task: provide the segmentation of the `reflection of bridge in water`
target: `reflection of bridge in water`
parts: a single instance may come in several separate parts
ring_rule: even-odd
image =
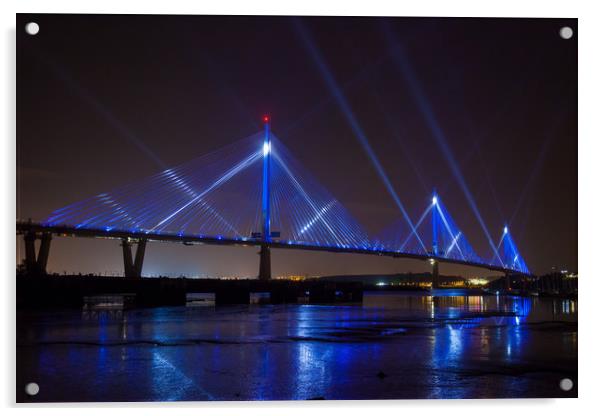
[[[41,223],[17,222],[17,231],[25,239],[25,267],[28,275],[45,275],[52,236],[107,238],[121,240],[125,278],[135,279],[142,276],[144,256],[147,242],[162,241],[197,244],[252,246],[260,247],[259,280],[266,281],[271,278],[271,248],[352,253],[414,259],[427,261],[432,265],[433,287],[439,286],[439,262],[479,267],[502,273],[528,275],[529,271],[506,226],[497,245],[488,238],[490,253],[484,258],[477,254],[451,216],[438,195],[434,194],[420,218],[415,223],[406,216],[377,237],[370,237],[339,201],[299,164],[271,131],[268,118],[264,117],[265,127],[263,131],[217,151],[172,169],[168,169],[142,181],[133,183],[57,210]],[[37,254],[34,242],[39,239],[41,243]],[[134,243],[137,247],[134,255],[131,250]]]

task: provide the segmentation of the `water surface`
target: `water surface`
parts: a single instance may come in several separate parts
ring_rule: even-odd
[[[124,309],[108,302],[78,310],[17,311],[17,400],[22,401],[130,401],[365,399],[536,397],[577,397],[576,387],[570,392],[562,392],[558,386],[560,379],[567,377],[577,380],[577,302],[572,300],[494,296],[465,296],[460,293],[434,297],[420,293],[365,292],[363,305],[260,305],[216,307],[193,301],[190,306],[142,309]],[[40,393],[34,397],[25,396],[21,387],[32,380],[40,385]]]

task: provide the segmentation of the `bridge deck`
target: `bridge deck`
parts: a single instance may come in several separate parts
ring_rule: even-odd
[[[38,233],[49,233],[60,236],[118,239],[144,239],[148,241],[169,242],[188,244],[232,245],[239,246],[257,246],[266,245],[272,248],[330,252],[339,253],[350,253],[383,256],[398,258],[405,258],[425,261],[434,260],[441,263],[454,264],[481,268],[497,272],[515,274],[522,274],[514,270],[490,264],[466,261],[437,256],[369,248],[351,247],[338,247],[308,244],[302,243],[277,241],[265,242],[260,239],[248,238],[235,239],[222,237],[167,234],[156,232],[133,232],[124,230],[89,228],[80,228],[66,225],[52,226],[38,223],[18,221],[16,226],[17,234],[24,234],[29,232]]]

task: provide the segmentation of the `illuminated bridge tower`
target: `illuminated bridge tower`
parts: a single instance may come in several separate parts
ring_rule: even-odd
[[[267,280],[271,279],[271,270],[270,249],[269,244],[271,240],[270,219],[270,156],[271,151],[270,130],[270,121],[269,116],[263,116],[264,128],[263,157],[262,203],[262,242],[260,252],[260,261],[259,274],[258,278],[261,280]]]
[[[438,226],[437,222],[438,214],[438,198],[436,192],[433,193],[432,202],[431,214],[432,224],[432,234],[433,238],[432,243],[432,253],[434,257],[430,259],[430,263],[432,267],[432,288],[440,288],[439,273],[439,266],[438,261],[434,258],[438,256]]]

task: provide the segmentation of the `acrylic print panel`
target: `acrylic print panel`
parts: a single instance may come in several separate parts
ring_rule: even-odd
[[[81,15],[17,14],[17,370],[17,402],[413,399],[577,397],[577,346],[576,153],[577,21],[573,19],[536,19]]]

